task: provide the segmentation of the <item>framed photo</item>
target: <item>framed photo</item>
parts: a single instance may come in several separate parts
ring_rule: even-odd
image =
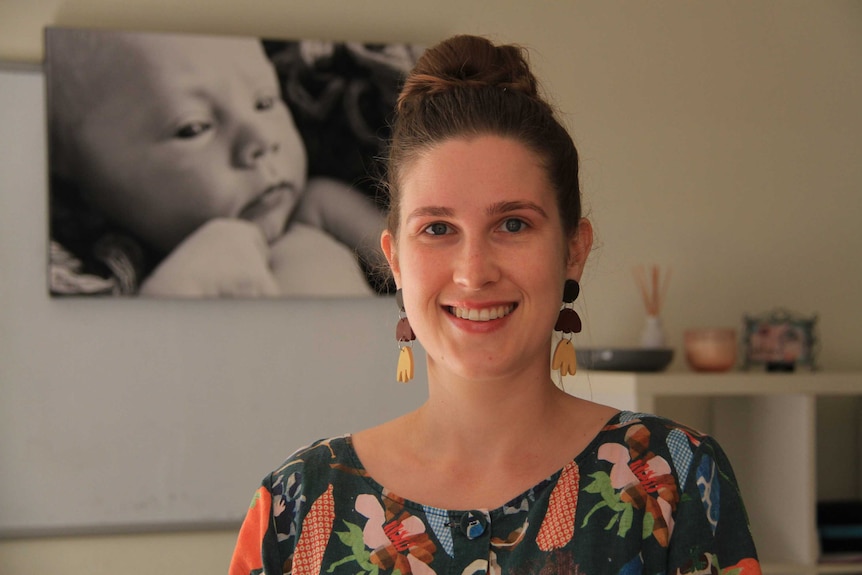
[[[806,317],[781,309],[755,316],[745,316],[744,357],[744,368],[761,367],[768,371],[792,371],[797,368],[816,369],[816,341],[815,332],[816,316]]]
[[[346,297],[389,294],[394,290],[379,244],[386,208],[379,184],[391,118],[401,84],[423,50],[411,44],[378,44],[47,27],[45,34],[50,212],[49,292],[53,296],[250,297]]]

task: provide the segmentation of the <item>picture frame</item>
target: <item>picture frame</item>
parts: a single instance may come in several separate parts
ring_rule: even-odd
[[[818,343],[815,331],[817,315],[806,316],[781,308],[757,315],[744,315],[744,344],[743,369],[763,369],[767,371],[793,371],[798,368],[812,370],[817,368],[816,358]]]
[[[51,297],[102,296],[189,298],[356,297],[392,294],[395,288],[379,244],[388,205],[381,181],[392,116],[403,80],[424,49],[410,43],[371,43],[58,27],[45,29],[46,108],[48,132],[49,229],[48,290]]]

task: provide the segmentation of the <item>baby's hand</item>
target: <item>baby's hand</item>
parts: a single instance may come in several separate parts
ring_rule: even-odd
[[[139,294],[149,296],[220,297],[279,296],[279,289],[268,265],[269,248],[259,228],[250,222],[237,219],[213,219],[199,228],[171,252],[142,284]]]

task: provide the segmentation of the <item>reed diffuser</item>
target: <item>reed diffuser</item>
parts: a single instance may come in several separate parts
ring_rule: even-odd
[[[646,310],[646,322],[641,337],[641,348],[662,348],[666,346],[666,341],[660,318],[660,314],[669,283],[671,272],[670,268],[666,269],[663,274],[658,265],[651,265],[648,270],[643,266],[634,267],[634,275]]]

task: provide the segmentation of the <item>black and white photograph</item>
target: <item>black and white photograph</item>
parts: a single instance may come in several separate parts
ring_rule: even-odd
[[[50,213],[49,290],[52,296],[138,296],[175,298],[252,297],[356,297],[388,294],[394,291],[378,244],[384,221],[380,179],[391,117],[402,80],[423,50],[412,44],[370,44],[308,40],[273,40],[250,37],[136,32],[50,27],[45,31]]]

